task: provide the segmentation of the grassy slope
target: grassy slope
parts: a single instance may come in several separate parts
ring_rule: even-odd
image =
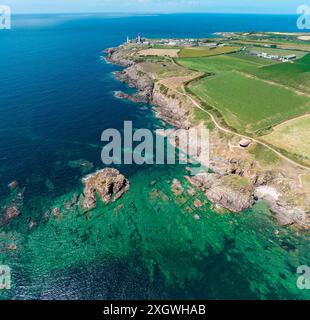
[[[299,96],[288,89],[265,83],[260,80],[249,78],[235,71],[230,71],[218,75],[214,77],[205,78],[190,85],[190,89],[197,95],[207,102],[216,107],[222,113],[225,120],[228,124],[241,132],[249,132],[254,133],[255,131],[267,128],[276,125],[289,118],[293,118],[310,110],[310,102],[308,98],[303,96]]]
[[[272,64],[273,62],[266,60],[261,59],[254,57],[244,55],[237,53],[233,54],[215,56],[211,57],[191,58],[180,58],[177,60],[179,64],[190,69],[208,73],[217,73],[225,71],[238,70],[243,71],[247,71],[251,69],[255,70],[256,69],[263,66]]]
[[[306,163],[310,165],[310,136],[309,132],[310,124],[310,115],[307,117],[292,120],[275,128],[273,132],[263,137],[265,141],[294,155]]]
[[[180,51],[179,56],[181,58],[188,58],[201,57],[214,56],[226,53],[236,52],[236,51],[240,50],[240,47],[234,46],[227,46],[223,47],[220,47],[212,49],[206,47],[188,48],[184,48]]]
[[[288,85],[303,92],[310,93],[310,54],[307,54],[306,56],[298,60],[293,63],[283,63],[265,67],[254,70],[249,70],[251,73],[260,78],[273,81],[282,84]]]

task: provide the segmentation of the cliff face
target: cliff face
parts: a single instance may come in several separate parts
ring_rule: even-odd
[[[161,118],[172,124],[178,128],[189,128],[190,124],[189,119],[190,107],[188,103],[187,104],[183,101],[182,96],[174,92],[170,92],[168,88],[165,87],[159,83],[156,83],[153,90],[152,99],[152,103],[157,107],[156,110],[160,118]]]
[[[121,72],[114,73],[119,81],[127,83],[131,87],[135,87],[138,91],[131,97],[125,94],[125,96],[131,100],[139,102],[151,102],[152,98],[153,88],[154,86],[153,81],[150,76],[149,76],[143,71],[142,67],[137,64],[130,66]]]
[[[211,202],[219,204],[226,209],[232,212],[240,212],[244,210],[252,207],[255,202],[254,197],[254,188],[248,179],[236,175],[224,176],[220,176],[209,174],[211,182],[206,192],[206,196]]]
[[[189,182],[203,191],[208,199],[213,203],[219,205],[224,208],[232,212],[240,212],[247,209],[251,208],[255,202],[254,195],[254,187],[248,178],[241,177],[237,175],[226,175],[222,176],[218,174],[212,173],[203,173],[188,179]]]

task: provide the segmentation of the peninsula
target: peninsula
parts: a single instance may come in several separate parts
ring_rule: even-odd
[[[132,40],[128,38],[126,42],[118,47],[105,49],[106,59],[110,62],[124,67],[123,71],[115,73],[118,79],[137,89],[133,96],[123,92],[116,92],[115,96],[137,102],[146,102],[152,104],[158,117],[178,128],[206,126],[210,131],[210,171],[203,176],[187,178],[193,186],[202,190],[211,202],[233,212],[238,212],[252,207],[255,201],[267,201],[279,224],[284,225],[294,224],[306,229],[310,229],[310,68],[310,42],[304,33],[236,33],[226,32],[214,34],[212,38],[198,39],[146,39],[140,36]]]

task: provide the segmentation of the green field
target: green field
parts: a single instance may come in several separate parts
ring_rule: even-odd
[[[245,71],[253,70],[253,73],[257,68],[273,64],[274,62],[268,60],[262,59],[256,57],[250,56],[240,53],[233,53],[235,54],[221,55],[211,57],[191,58],[181,58],[177,59],[178,63],[183,66],[190,69],[202,72],[211,73],[219,73],[219,72],[235,70]]]
[[[310,136],[309,132],[310,126],[310,115],[304,117],[291,120],[274,128],[273,132],[263,137],[266,142],[289,153],[295,157],[302,162],[306,164],[310,165]]]
[[[296,89],[310,94],[310,54],[307,55],[293,63],[282,63],[264,67],[254,70],[249,70],[252,74],[260,78],[272,81],[288,86],[290,86]]]
[[[179,56],[181,58],[188,58],[203,57],[220,55],[222,54],[236,52],[241,49],[239,48],[241,47],[233,46],[225,46],[223,47],[219,47],[211,49],[207,47],[184,48],[180,51]]]
[[[310,111],[310,100],[308,97],[295,94],[292,90],[286,89],[282,87],[266,83],[258,79],[250,78],[236,71],[222,72],[218,76],[207,77],[189,84],[189,89],[207,103],[218,109],[222,114],[227,124],[240,132],[253,133],[271,127],[284,121]]]

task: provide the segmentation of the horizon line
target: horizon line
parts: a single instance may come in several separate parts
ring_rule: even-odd
[[[122,14],[143,15],[147,14],[149,15],[153,15],[176,14],[220,14],[243,15],[298,15],[296,16],[300,15],[296,13],[284,13],[264,12],[212,12],[208,11],[198,12],[194,11],[194,12],[181,11],[161,12],[155,12],[149,11],[141,12],[131,11],[127,12],[119,11],[99,11],[91,12],[93,11],[86,12],[88,11],[82,12],[75,12],[66,11],[62,12],[12,12],[13,15],[17,15],[38,14],[38,15],[43,14],[94,14]]]

